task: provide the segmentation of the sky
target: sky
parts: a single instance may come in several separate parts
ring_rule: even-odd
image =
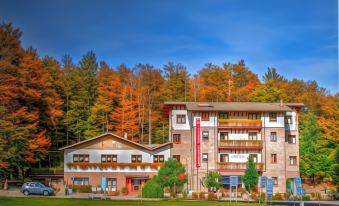
[[[95,52],[99,61],[104,59],[110,66],[115,67],[123,63],[130,67],[134,67],[137,63],[150,63],[161,69],[167,62],[182,63],[193,74],[203,67],[206,63],[212,63],[218,65],[225,63],[236,63],[243,58],[247,66],[261,78],[266,71],[268,67],[274,67],[284,76],[289,79],[316,80],[320,86],[325,87],[334,95],[338,90],[338,0],[332,0],[209,0],[204,1],[150,0],[96,0],[33,0],[29,1],[19,0],[0,0],[0,22],[12,22],[15,27],[19,27],[23,32],[22,42],[24,47],[32,46],[38,50],[40,56],[50,55],[60,60],[63,55],[70,54],[77,63],[85,53],[91,50]]]

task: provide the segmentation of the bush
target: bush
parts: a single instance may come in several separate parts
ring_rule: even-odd
[[[199,195],[200,200],[201,199],[205,199],[205,192],[200,192]]]
[[[194,199],[198,199],[198,193],[196,192],[192,192],[192,198]]]
[[[258,194],[256,192],[252,192],[250,195],[250,198],[255,201],[256,201],[260,200],[258,198]]]
[[[280,193],[275,193],[272,198],[272,200],[283,200],[283,195]]]
[[[145,184],[142,190],[142,197],[147,198],[163,198],[164,196],[164,192],[163,188],[157,180],[157,176],[155,176]]]
[[[175,192],[171,192],[171,197],[176,198],[177,197],[177,193]]]
[[[215,196],[216,195],[212,192],[208,192],[208,200],[212,200],[216,199]]]
[[[91,193],[92,191],[92,186],[90,185],[73,185],[72,190],[73,192],[86,193]]]
[[[303,201],[310,201],[311,199],[312,198],[308,195],[303,195],[302,198]]]
[[[186,191],[185,190],[182,194],[184,199],[187,199],[188,195]]]

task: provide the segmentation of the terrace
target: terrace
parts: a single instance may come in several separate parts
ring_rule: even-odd
[[[219,119],[218,122],[218,128],[221,129],[253,129],[260,130],[262,127],[262,122],[261,120],[243,119]]]

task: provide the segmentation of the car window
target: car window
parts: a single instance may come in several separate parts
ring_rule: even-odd
[[[40,183],[36,183],[37,185],[37,187],[43,188],[44,186],[44,185]]]

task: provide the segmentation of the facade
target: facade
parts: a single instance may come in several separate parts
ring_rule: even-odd
[[[123,187],[127,188],[129,194],[136,194],[140,193],[142,185],[149,179],[156,174],[161,165],[170,157],[170,151],[171,143],[156,145],[142,145],[111,133],[106,133],[75,144],[61,148],[60,150],[64,151],[64,180],[67,185],[90,185],[93,187],[102,187],[103,181],[107,191],[120,191]]]
[[[229,188],[230,176],[242,176],[246,168],[246,163],[249,156],[253,156],[259,174],[273,179],[274,185],[274,192],[286,193],[286,179],[299,177],[299,163],[298,110],[305,105],[298,103],[247,103],[233,102],[223,103],[181,102],[164,102],[163,116],[169,120],[169,130],[170,139],[173,144],[171,151],[171,156],[180,161],[186,166],[188,173],[188,180],[187,189],[197,191],[204,191],[208,190],[202,184],[202,179],[207,175],[207,171],[216,170],[223,176],[223,185],[225,189]],[[200,145],[197,158],[197,142]],[[238,188],[242,186],[241,177]],[[197,131],[201,134],[197,140]],[[196,167],[197,161],[200,166]],[[197,120],[199,125],[197,130]]]

